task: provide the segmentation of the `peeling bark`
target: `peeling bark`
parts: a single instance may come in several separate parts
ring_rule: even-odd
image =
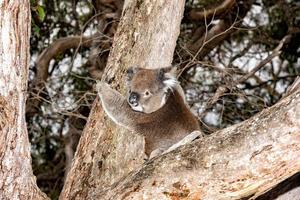
[[[180,30],[180,24],[184,8],[184,0],[178,0],[171,1],[165,0],[145,1],[134,0],[125,2],[123,14],[116,33],[114,39],[113,47],[110,54],[103,78],[109,82],[116,88],[124,93],[124,73],[129,66],[136,65],[147,68],[157,68],[169,66],[172,60],[177,38]],[[68,175],[66,181],[64,188],[60,197],[62,199],[88,199],[96,192],[110,186],[120,180],[122,177],[143,164],[144,160],[144,138],[114,125],[104,113],[97,100],[96,100],[76,152],[74,162]]]
[[[0,145],[0,199],[6,200],[21,199],[47,199],[46,195],[41,192],[37,187],[35,177],[33,174],[31,166],[30,147],[25,120],[25,105],[29,60],[30,15],[30,8],[29,1],[5,0],[0,2]]]

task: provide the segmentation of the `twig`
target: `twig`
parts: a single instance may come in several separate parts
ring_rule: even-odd
[[[244,82],[252,76],[259,70],[268,63],[275,57],[280,55],[281,54],[281,50],[284,44],[285,44],[290,41],[291,35],[286,35],[280,42],[279,44],[268,57],[263,60],[253,69],[247,74],[239,79],[236,83],[238,84]]]
[[[207,24],[206,17],[205,18],[205,27],[206,29],[202,44],[193,57],[178,73],[177,77],[180,77],[183,72],[192,65],[192,64],[196,59],[205,46],[212,41],[217,38],[228,33],[229,32],[234,29],[236,29],[235,25],[237,24],[238,12],[234,21],[229,28],[228,28],[224,31],[221,32],[217,34],[214,34],[219,27],[220,29],[224,26],[225,22],[222,20],[215,26],[210,30],[208,32],[208,28],[212,23],[214,19],[213,17],[209,24]]]
[[[255,73],[268,63],[275,57],[280,55],[281,54],[281,50],[284,44],[288,43],[291,37],[291,35],[286,35],[280,42],[278,45],[272,52],[268,57],[263,60],[254,68],[248,73],[236,81],[229,85],[223,85],[218,87],[213,97],[209,100],[200,117],[200,118],[204,116],[209,109],[218,101],[220,97],[224,95],[226,92],[232,90],[235,86],[244,82],[254,75]]]
[[[298,91],[300,91],[300,76],[298,76],[295,80],[293,84],[288,87],[286,92],[284,96],[282,97],[284,98]]]
[[[217,17],[222,16],[226,13],[233,8],[236,3],[236,1],[234,0],[226,0],[221,3],[223,4],[221,4],[215,8],[207,10],[201,11],[203,12],[199,11],[191,10],[189,14],[189,16],[192,20],[196,20],[198,21],[202,20],[206,18],[209,18],[213,16],[213,18]]]

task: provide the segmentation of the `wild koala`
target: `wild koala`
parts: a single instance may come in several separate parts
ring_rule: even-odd
[[[98,93],[105,111],[110,118],[116,123],[132,131],[142,134],[145,138],[145,152],[148,157],[152,151],[151,158],[173,146],[171,150],[196,138],[201,134],[199,125],[197,120],[186,105],[183,91],[170,67],[152,70],[140,68],[131,68],[127,70],[127,99],[115,90],[111,89],[108,84],[102,82],[98,82],[97,87]],[[183,144],[175,144],[183,139]]]

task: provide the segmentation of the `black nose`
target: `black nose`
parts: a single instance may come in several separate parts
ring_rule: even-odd
[[[138,104],[139,96],[140,95],[134,92],[132,92],[131,94],[130,92],[129,99],[129,103],[135,106],[139,105]]]

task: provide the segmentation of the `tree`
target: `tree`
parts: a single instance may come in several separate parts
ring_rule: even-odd
[[[47,199],[46,195],[41,192],[37,186],[32,171],[30,153],[30,147],[25,120],[25,106],[27,82],[29,54],[30,20],[30,8],[29,1],[5,1],[0,2],[0,67],[0,81],[1,85],[0,90],[0,106],[1,110],[0,117],[0,169],[0,184],[1,190],[0,195],[0,199]]]
[[[60,199],[106,199],[141,198],[144,194],[153,199],[157,196],[170,199],[215,198],[255,198],[299,171],[299,154],[299,79],[291,89],[289,95],[272,107],[248,120],[217,132],[155,159],[144,163],[143,150],[143,138],[114,125],[104,113],[97,99],[94,103],[86,126],[79,143],[72,167],[66,179]],[[114,43],[102,78],[124,94],[123,76],[126,68],[133,64],[150,67],[162,67],[170,64],[173,58],[173,54],[179,32],[181,19],[185,2],[181,0],[173,1],[159,0],[155,2],[133,0],[125,3],[118,29],[114,37]],[[199,62],[198,58],[204,59],[215,47],[221,52],[225,52],[227,40],[236,41],[230,37],[239,38],[244,25],[240,21],[246,16],[254,1],[218,1],[214,5],[206,2],[208,10],[204,12],[194,9],[191,2],[192,10],[186,9],[190,20],[199,20],[205,24],[193,32],[193,40],[187,44],[188,48],[177,49],[186,38],[181,35],[177,47],[174,62],[180,66],[183,77],[195,76],[187,69],[196,69],[197,65],[210,66],[208,62]],[[204,114],[215,107],[228,91],[238,90],[235,84],[246,87],[244,91],[257,85],[249,85],[249,79],[254,78],[257,84],[265,85],[270,93],[277,93],[275,89],[264,83],[256,73],[260,69],[274,57],[280,54],[289,45],[291,40],[297,38],[293,33],[285,31],[280,40],[270,40],[269,49],[270,55],[261,60],[248,74],[233,66],[237,55],[230,58],[230,67],[224,69],[219,66],[211,66],[223,73],[225,82],[215,88],[216,93],[206,106]],[[100,35],[94,35],[87,37],[68,37],[53,43],[38,58],[39,67],[29,93],[47,102],[53,99],[53,92],[45,87],[45,82],[51,83],[47,78],[54,72],[54,67],[49,68],[50,59],[46,56],[59,56],[54,52],[62,52],[79,44],[94,48],[103,47],[105,42],[94,41]],[[118,9],[117,14],[107,13],[97,14],[93,17],[102,22],[120,15],[120,1],[99,1],[94,2],[96,10],[101,10],[103,5],[115,5]],[[45,198],[39,191],[34,182],[30,182],[30,187],[34,189],[22,194],[34,194],[30,197]],[[27,116],[35,116],[41,100],[27,107]],[[73,157],[70,152],[69,135],[67,135],[65,140],[66,147],[65,154],[69,161]],[[52,145],[46,152],[53,152],[57,148],[46,135],[46,141]],[[37,11],[42,19],[43,11],[36,4],[31,10]],[[26,158],[22,169],[30,169],[28,154]],[[4,111],[1,120],[12,113],[3,105]],[[63,126],[51,126],[54,130],[58,129],[64,138]],[[28,149],[29,143],[20,139],[15,144],[22,144]],[[105,55],[101,54],[102,67],[108,55],[106,50]],[[7,124],[1,122],[1,130],[6,130]],[[216,19],[220,19],[219,23],[207,23]],[[252,44],[239,53],[243,55]],[[66,116],[61,119],[62,124],[66,124]],[[99,67],[97,63],[92,62],[95,56],[89,64]],[[6,152],[14,152],[14,149],[5,148]],[[19,165],[15,165],[11,168],[17,171]],[[20,77],[24,81],[26,70]],[[68,83],[68,77],[60,82]],[[8,154],[4,154],[0,153],[6,160]],[[297,72],[297,65],[291,64]],[[191,26],[187,26],[184,30],[188,31]],[[27,176],[33,177],[30,170]],[[275,6],[265,3],[266,7]],[[79,118],[84,115],[72,115]],[[74,1],[75,8],[79,1]],[[34,16],[35,26],[38,21]],[[20,111],[18,117],[24,116]],[[279,72],[273,76],[278,78]],[[51,1],[55,4],[60,1]],[[296,77],[297,73],[290,76]],[[280,155],[285,152],[285,157]],[[209,61],[213,61],[213,55]],[[36,91],[42,95],[36,95]],[[23,137],[28,135],[24,132]],[[231,77],[230,73],[236,75]],[[288,25],[293,26],[294,22]]]

